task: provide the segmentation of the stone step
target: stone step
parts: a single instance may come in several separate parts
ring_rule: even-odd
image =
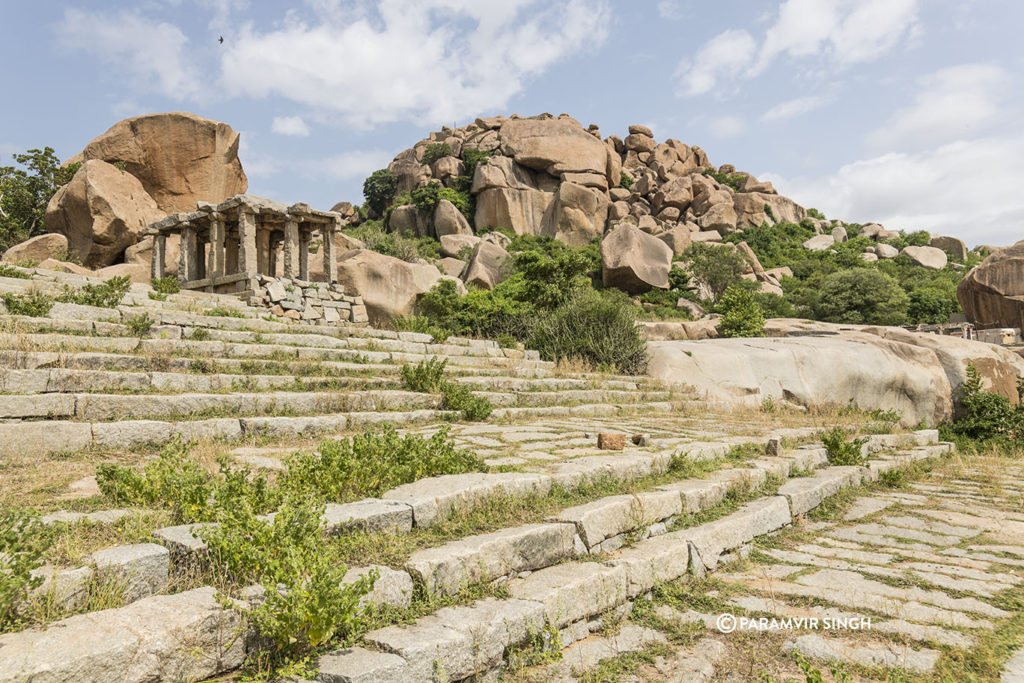
[[[214,587],[204,587],[176,594],[148,597],[121,608],[99,611],[64,619],[43,630],[35,629],[0,635],[0,683],[19,683],[30,680],[73,681],[84,683],[107,683],[111,681],[159,681],[204,680],[238,668],[245,658],[246,643],[241,614],[218,603]]]
[[[214,418],[190,421],[131,420],[106,422],[79,422],[64,420],[32,420],[0,424],[0,457],[30,453],[70,452],[91,446],[124,449],[163,444],[177,437],[186,441],[208,439],[233,441],[249,435],[283,438],[317,436],[386,424],[401,425],[456,420],[461,416],[451,411],[424,409],[411,411],[339,413],[297,417],[272,417]],[[550,407],[502,409],[515,411],[521,417],[553,415],[598,416],[672,412],[672,403],[636,403],[623,405],[585,404],[568,407]],[[502,410],[494,410],[490,420],[500,419]],[[422,397],[431,395],[413,394]]]
[[[618,607],[651,590],[656,583],[678,579],[689,571],[698,573],[717,567],[725,554],[738,549],[763,536],[791,524],[789,500],[783,496],[771,496],[748,503],[735,512],[709,523],[639,541],[634,546],[615,552],[606,562],[562,562],[508,582],[509,600],[484,599],[469,606],[442,609],[407,626],[391,626],[366,634],[362,640],[375,650],[358,647],[335,651],[321,658],[321,681],[378,680],[400,681],[431,680],[439,670],[452,681],[494,671],[501,666],[506,650],[545,628],[563,629]],[[491,535],[492,547],[515,547],[516,539]],[[566,533],[551,527],[550,534]]]

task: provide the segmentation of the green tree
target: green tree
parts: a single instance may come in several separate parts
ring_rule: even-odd
[[[695,243],[688,248],[684,255],[685,268],[696,282],[705,285],[713,302],[717,302],[724,293],[731,287],[739,284],[742,280],[741,274],[748,262],[736,249],[726,246],[712,246],[702,243]]]
[[[43,233],[46,206],[58,189],[69,181],[80,166],[79,162],[61,168],[59,159],[52,148],[46,146],[43,150],[31,149],[23,154],[14,154],[13,158],[18,166],[0,166],[0,251],[29,238]]]
[[[367,207],[377,215],[381,216],[396,194],[398,180],[395,173],[388,169],[381,169],[373,172],[364,182],[363,191]]]
[[[723,337],[756,337],[762,334],[764,326],[764,313],[753,294],[745,288],[738,286],[731,286],[723,295],[716,309],[722,314],[719,331]]]
[[[818,299],[814,305],[815,317],[820,320],[841,323],[890,325],[899,325],[906,322],[909,298],[893,277],[869,267],[833,272],[821,281]]]

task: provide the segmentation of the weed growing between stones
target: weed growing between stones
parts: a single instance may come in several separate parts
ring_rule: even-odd
[[[415,365],[406,364],[401,369],[401,377],[404,387],[411,391],[430,393],[441,393],[443,397],[440,407],[443,410],[461,411],[465,420],[472,421],[484,420],[492,413],[494,408],[489,399],[474,395],[467,386],[443,380],[443,374],[448,360],[439,361],[436,357],[424,360]]]
[[[405,364],[401,369],[401,377],[403,386],[410,391],[429,393],[439,393],[443,382],[443,376],[448,360],[439,360],[436,356],[429,359],[424,359],[415,365]]]
[[[217,317],[246,318],[246,316],[240,312],[218,306],[213,308],[205,310],[202,314],[206,316]]]
[[[862,451],[862,446],[867,442],[866,438],[860,438],[851,440],[847,439],[846,431],[841,427],[836,426],[829,430],[821,432],[820,437],[826,449],[829,465],[836,466],[863,465],[866,458]]]
[[[0,277],[23,279],[31,279],[31,275],[13,266],[6,264],[0,264]]]
[[[173,276],[169,276],[162,278],[156,278],[151,281],[151,285],[155,293],[163,295],[180,293],[180,284],[177,278]]]
[[[192,329],[191,333],[188,338],[189,339],[195,341],[206,341],[210,340],[211,336],[209,331],[205,328],[198,327]]]
[[[125,321],[125,324],[134,336],[144,337],[150,330],[156,321],[148,315],[148,312],[134,317]]]
[[[107,308],[114,308],[119,305],[131,284],[129,276],[118,276],[99,284],[86,284],[77,291],[66,287],[57,300],[61,302]]]
[[[54,298],[38,292],[31,292],[24,294],[3,294],[1,298],[9,315],[18,315],[32,317],[45,317],[54,306]]]
[[[22,617],[19,612],[29,591],[42,584],[42,577],[33,577],[31,571],[42,565],[42,559],[49,542],[43,531],[42,525],[34,515],[20,510],[0,511],[0,631],[17,630]]]

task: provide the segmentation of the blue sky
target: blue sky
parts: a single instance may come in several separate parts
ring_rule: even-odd
[[[49,145],[66,159],[122,117],[180,109],[227,122],[242,133],[241,159],[255,194],[327,208],[338,200],[360,201],[362,178],[441,125],[464,125],[480,114],[568,112],[585,124],[598,123],[604,135],[624,133],[631,122],[649,125],[659,140],[671,137],[705,148],[714,164],[728,163],[774,182],[779,191],[832,217],[960,236],[970,244],[1008,244],[1024,238],[1024,52],[1019,48],[1024,6],[1019,0],[463,0],[311,0],[288,3],[247,0],[145,0],[134,3],[0,0],[0,92],[0,154]]]

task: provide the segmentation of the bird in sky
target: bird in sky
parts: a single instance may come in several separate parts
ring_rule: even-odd
[[[221,36],[220,35],[218,43],[223,44],[224,40],[223,36]]]

